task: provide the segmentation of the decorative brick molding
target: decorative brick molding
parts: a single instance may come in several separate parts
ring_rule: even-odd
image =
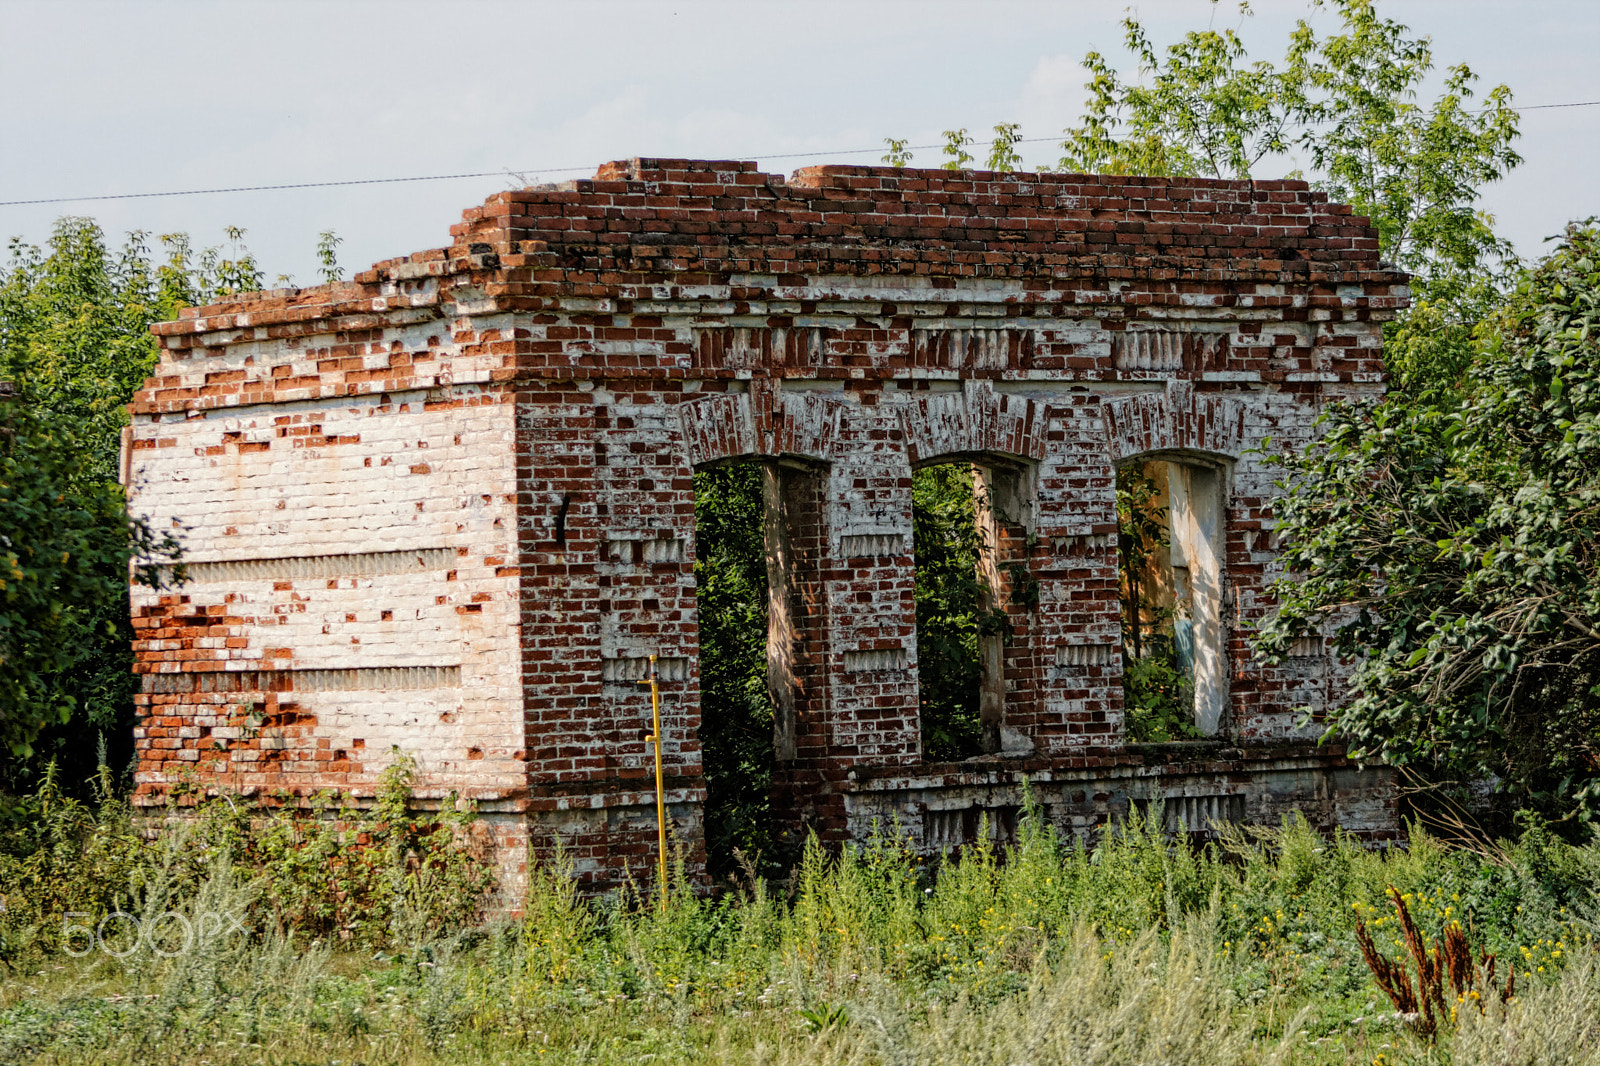
[[[984,370],[1019,369],[1029,364],[1033,355],[1035,334],[1031,327],[978,329],[962,328],[914,330],[911,337],[912,366],[922,368]]]
[[[846,413],[845,405],[829,397],[802,393],[779,393],[768,378],[744,393],[691,400],[678,405],[687,464],[692,467],[728,459],[786,455],[821,461],[832,459],[834,443],[840,439],[840,424]]]
[[[700,369],[734,369],[778,366],[797,369],[822,366],[829,332],[823,328],[766,328],[729,327],[695,330],[695,366]]]
[[[1244,791],[1201,795],[1179,794],[1165,797],[1162,806],[1162,828],[1169,833],[1185,831],[1191,834],[1213,834],[1225,828],[1245,821],[1249,798]]]
[[[344,555],[327,555],[183,563],[187,580],[196,583],[338,577],[364,577],[445,569],[457,560],[457,552],[450,548],[429,548],[410,551],[369,552]],[[168,581],[172,580],[173,567],[166,567]]]
[[[1225,371],[1227,366],[1229,333],[1224,329],[1209,331],[1158,329],[1129,330],[1115,334],[1112,339],[1113,360],[1119,370],[1139,371],[1204,373],[1208,371]]]
[[[1058,667],[1077,666],[1104,666],[1119,661],[1122,653],[1119,645],[1097,644],[1062,644],[1056,648],[1055,663]]]
[[[1323,637],[1319,635],[1311,635],[1295,639],[1290,645],[1287,654],[1290,659],[1322,659],[1325,655],[1325,642]]]
[[[157,673],[149,675],[145,691],[157,693],[259,692],[264,693],[360,691],[384,692],[459,688],[461,682],[459,665],[428,667],[377,667],[334,670],[243,670],[179,673]]]
[[[966,380],[960,393],[939,393],[923,397],[899,408],[907,455],[912,463],[927,462],[943,456],[999,454],[1038,460],[1046,456],[1045,432],[1049,417],[1048,407],[1035,401],[997,392],[989,380]]]
[[[681,422],[686,464],[691,468],[724,460],[766,453],[758,444],[758,436],[751,401],[747,394],[717,396],[687,401],[677,405],[677,415]]]
[[[1245,446],[1245,403],[1230,396],[1197,394],[1189,381],[1170,380],[1161,394],[1118,397],[1106,401],[1103,406],[1109,450],[1114,462],[1151,452],[1187,452],[1237,459]]]
[[[647,656],[630,656],[603,659],[601,666],[600,677],[602,681],[618,683],[643,683],[649,680],[651,665]],[[681,683],[691,675],[688,660],[681,658],[661,658],[656,663],[658,683]]]
[[[678,537],[632,538],[615,538],[607,539],[605,557],[610,560],[638,565],[671,564],[685,563],[688,559],[686,540]]]
[[[1103,553],[1108,550],[1115,551],[1117,544],[1117,533],[1112,532],[1100,534],[1079,534],[1052,538],[1051,547],[1061,556],[1090,556]]]
[[[906,536],[900,533],[864,533],[860,534],[845,534],[840,537],[839,556],[846,559],[862,557],[898,555],[906,550]]]
[[[908,666],[908,658],[905,648],[882,648],[843,652],[844,671],[848,673],[859,673],[902,670]]]

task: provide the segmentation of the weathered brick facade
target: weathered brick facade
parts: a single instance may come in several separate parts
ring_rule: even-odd
[[[555,833],[596,885],[649,865],[655,846],[643,657],[661,656],[670,815],[698,863],[700,775],[692,470],[741,457],[765,461],[775,627],[770,673],[778,710],[776,796],[794,819],[842,841],[892,813],[931,850],[970,835],[983,809],[1003,828],[1025,774],[1060,825],[1079,831],[1158,795],[1189,820],[1274,817],[1289,807],[1378,839],[1397,829],[1391,780],[1310,743],[1290,708],[1327,700],[1335,671],[1313,639],[1283,668],[1253,662],[1244,638],[1273,575],[1271,471],[1251,449],[1303,444],[1323,403],[1382,390],[1381,326],[1406,300],[1405,278],[1379,262],[1373,230],[1304,184],[815,167],[786,180],[739,162],[636,160],[604,166],[595,179],[498,194],[466,213],[449,247],[381,263],[349,283],[247,294],[158,326],[165,357],[132,406],[130,478],[135,509],[182,535],[191,579],[177,590],[134,590],[140,702],[138,799],[155,804],[180,783],[249,793],[333,788],[368,796],[393,747],[417,759],[422,796],[470,796],[496,832],[513,889],[525,841],[548,847]],[[1219,502],[1211,537],[1217,740],[1165,750],[1124,745],[1113,468],[1143,456],[1191,467]],[[1012,624],[984,697],[990,756],[960,764],[924,764],[918,728],[910,486],[915,465],[954,458],[977,464],[995,500],[1001,584],[1030,583],[1029,596],[1001,595]]]

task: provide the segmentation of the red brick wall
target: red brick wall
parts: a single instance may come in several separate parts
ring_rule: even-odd
[[[1227,466],[1225,605],[1231,636],[1229,737],[1256,746],[1299,736],[1290,707],[1329,698],[1338,670],[1316,651],[1271,671],[1251,662],[1244,632],[1270,605],[1272,472],[1250,448],[1305,443],[1326,400],[1382,391],[1381,326],[1406,301],[1405,278],[1379,263],[1372,228],[1301,184],[816,167],[784,180],[745,163],[637,159],[605,166],[594,180],[501,193],[465,214],[448,247],[380,263],[348,284],[242,295],[156,327],[166,355],[134,403],[133,506],[183,536],[196,580],[180,589],[135,594],[141,697],[139,796],[151,804],[185,781],[216,789],[368,792],[394,746],[416,758],[424,795],[466,794],[497,816],[526,818],[537,850],[561,840],[597,886],[653,855],[654,811],[641,657],[661,656],[669,798],[692,867],[697,867],[700,776],[692,473],[697,464],[751,456],[784,460],[798,553],[799,757],[779,770],[780,803],[837,840],[859,831],[852,773],[909,772],[919,765],[909,486],[915,464],[991,457],[1025,471],[1027,516],[1007,532],[1005,552],[1037,584],[1037,606],[1011,604],[1005,723],[1047,767],[1118,767],[1123,744],[1113,499],[1114,464],[1141,454],[1199,455]]]

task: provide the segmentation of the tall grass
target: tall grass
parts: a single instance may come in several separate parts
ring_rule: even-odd
[[[780,1059],[839,1064],[862,1061],[983,1066],[1017,1063],[1129,1064],[1138,1063],[1205,1066],[1216,1063],[1284,1063],[1293,1052],[1292,1040],[1256,1041],[1250,1018],[1234,1009],[1234,999],[1203,921],[1183,924],[1166,942],[1151,928],[1115,951],[1086,927],[1080,927],[1050,962],[1036,965],[1024,991],[989,1003],[964,994],[948,1002],[919,1003],[891,986],[865,999],[855,1017],[857,1024],[842,1026],[816,1047],[790,1045]]]
[[[921,863],[891,828],[836,857],[812,843],[784,883],[749,877],[735,890],[705,897],[679,879],[666,899],[633,891],[586,901],[561,861],[535,870],[524,916],[481,924],[439,922],[449,887],[396,860],[410,887],[392,894],[392,915],[365,939],[332,937],[315,921],[285,921],[286,866],[252,865],[214,847],[204,869],[185,863],[197,850],[178,827],[140,843],[138,890],[127,896],[148,918],[228,912],[251,916],[248,933],[217,931],[171,959],[146,948],[124,957],[68,957],[46,938],[12,954],[0,999],[0,1062],[607,1062],[922,1063],[1440,1063],[1599,1062],[1600,972],[1593,958],[1593,885],[1600,849],[1565,845],[1532,825],[1497,863],[1414,834],[1409,850],[1372,853],[1348,838],[1322,839],[1299,820],[1196,851],[1164,839],[1158,811],[1106,831],[1092,848],[1062,841],[1038,817],[1025,817],[1013,847],[972,846],[956,861]],[[1505,1008],[1464,1008],[1435,1042],[1414,1034],[1373,986],[1353,937],[1355,920],[1364,919],[1381,949],[1398,952],[1383,893],[1394,884],[1429,935],[1458,920],[1475,943],[1517,962],[1519,997]],[[66,884],[57,899],[84,898]]]

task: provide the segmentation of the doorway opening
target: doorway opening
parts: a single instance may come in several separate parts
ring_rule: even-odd
[[[696,538],[695,571],[699,627],[700,739],[707,796],[703,813],[708,869],[714,879],[732,875],[738,867],[737,852],[754,857],[772,854],[771,786],[774,763],[774,711],[768,688],[768,567],[764,544],[764,463],[743,461],[694,472]]]
[[[1116,482],[1119,578],[1123,641],[1125,727],[1132,742],[1171,742],[1213,735],[1221,730],[1227,691],[1221,612],[1222,548],[1221,469],[1199,462],[1153,458],[1128,463],[1118,469]]]
[[[997,594],[999,582],[995,535],[984,536],[985,517],[992,526],[992,508],[985,505],[975,487],[983,483],[980,469],[965,461],[926,466],[915,471],[912,486],[919,711],[924,761],[958,761],[999,749],[1000,719],[1003,708],[1003,637],[1008,625]]]

